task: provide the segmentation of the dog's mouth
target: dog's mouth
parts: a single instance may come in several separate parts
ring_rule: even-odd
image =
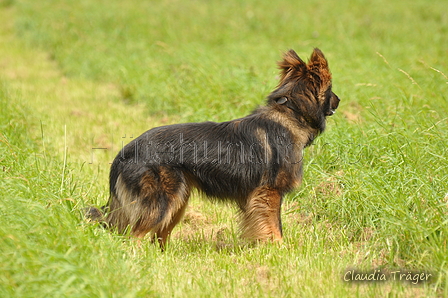
[[[327,116],[331,116],[335,114],[336,112],[336,110],[334,109],[329,109],[331,110],[327,111],[325,115]]]

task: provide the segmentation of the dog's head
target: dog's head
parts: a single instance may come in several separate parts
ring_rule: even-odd
[[[321,132],[325,129],[325,117],[333,115],[337,108],[340,100],[337,95],[332,92],[331,72],[330,72],[327,61],[322,52],[315,48],[307,64],[297,55],[295,51],[290,50],[284,54],[283,60],[278,63],[281,70],[281,75],[279,84],[276,90],[273,91],[268,98],[268,104],[279,105],[279,109],[291,114],[300,121],[316,129]]]

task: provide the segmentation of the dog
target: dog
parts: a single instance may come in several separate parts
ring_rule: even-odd
[[[321,51],[315,48],[307,64],[292,50],[287,51],[278,65],[281,70],[279,84],[267,98],[266,104],[256,109],[247,117],[220,123],[211,122],[176,124],[150,129],[124,147],[112,162],[110,173],[110,199],[101,211],[95,208],[90,210],[91,217],[103,217],[105,224],[120,233],[128,233],[140,239],[150,232],[163,249],[173,229],[183,217],[192,190],[196,189],[214,201],[230,201],[236,204],[240,212],[242,237],[251,241],[282,241],[281,205],[284,195],[300,185],[302,177],[302,153],[325,128],[326,117],[334,114],[340,100],[332,91],[332,80],[327,60]]]

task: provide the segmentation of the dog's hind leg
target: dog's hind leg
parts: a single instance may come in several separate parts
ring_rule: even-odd
[[[249,240],[259,240],[263,241],[265,240],[282,241],[282,228],[280,215],[282,199],[281,194],[276,190],[266,186],[262,186],[254,190],[250,195],[242,211],[242,237]]]
[[[170,236],[173,229],[180,221],[182,219],[188,204],[188,197],[185,201],[184,199],[184,205],[179,208],[176,212],[172,213],[171,221],[165,226],[164,227],[160,226],[158,230],[156,231],[154,235],[157,239],[162,250],[164,250],[166,245],[166,243]]]
[[[190,190],[183,173],[179,170],[164,166],[159,166],[158,168],[149,170],[143,174],[140,180],[140,193],[139,200],[140,206],[138,210],[139,215],[132,229],[132,234],[137,237],[142,238],[149,232],[155,236],[163,249],[172,230],[181,219],[187,206]]]
[[[138,180],[123,177],[121,173],[118,177],[109,201],[106,222],[111,228],[115,229],[120,233],[125,233],[129,231],[131,235],[141,239],[150,233],[157,238],[162,248],[165,246],[168,237],[175,225],[181,220],[188,202],[190,192],[190,188],[182,171],[166,166],[156,166],[152,167],[148,167],[140,176]]]

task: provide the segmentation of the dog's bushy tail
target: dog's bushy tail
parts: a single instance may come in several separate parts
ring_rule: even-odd
[[[97,222],[103,224],[105,224],[105,210],[106,206],[104,206],[100,208],[92,207],[86,207],[84,210],[84,212],[85,218],[89,220],[90,221]]]

